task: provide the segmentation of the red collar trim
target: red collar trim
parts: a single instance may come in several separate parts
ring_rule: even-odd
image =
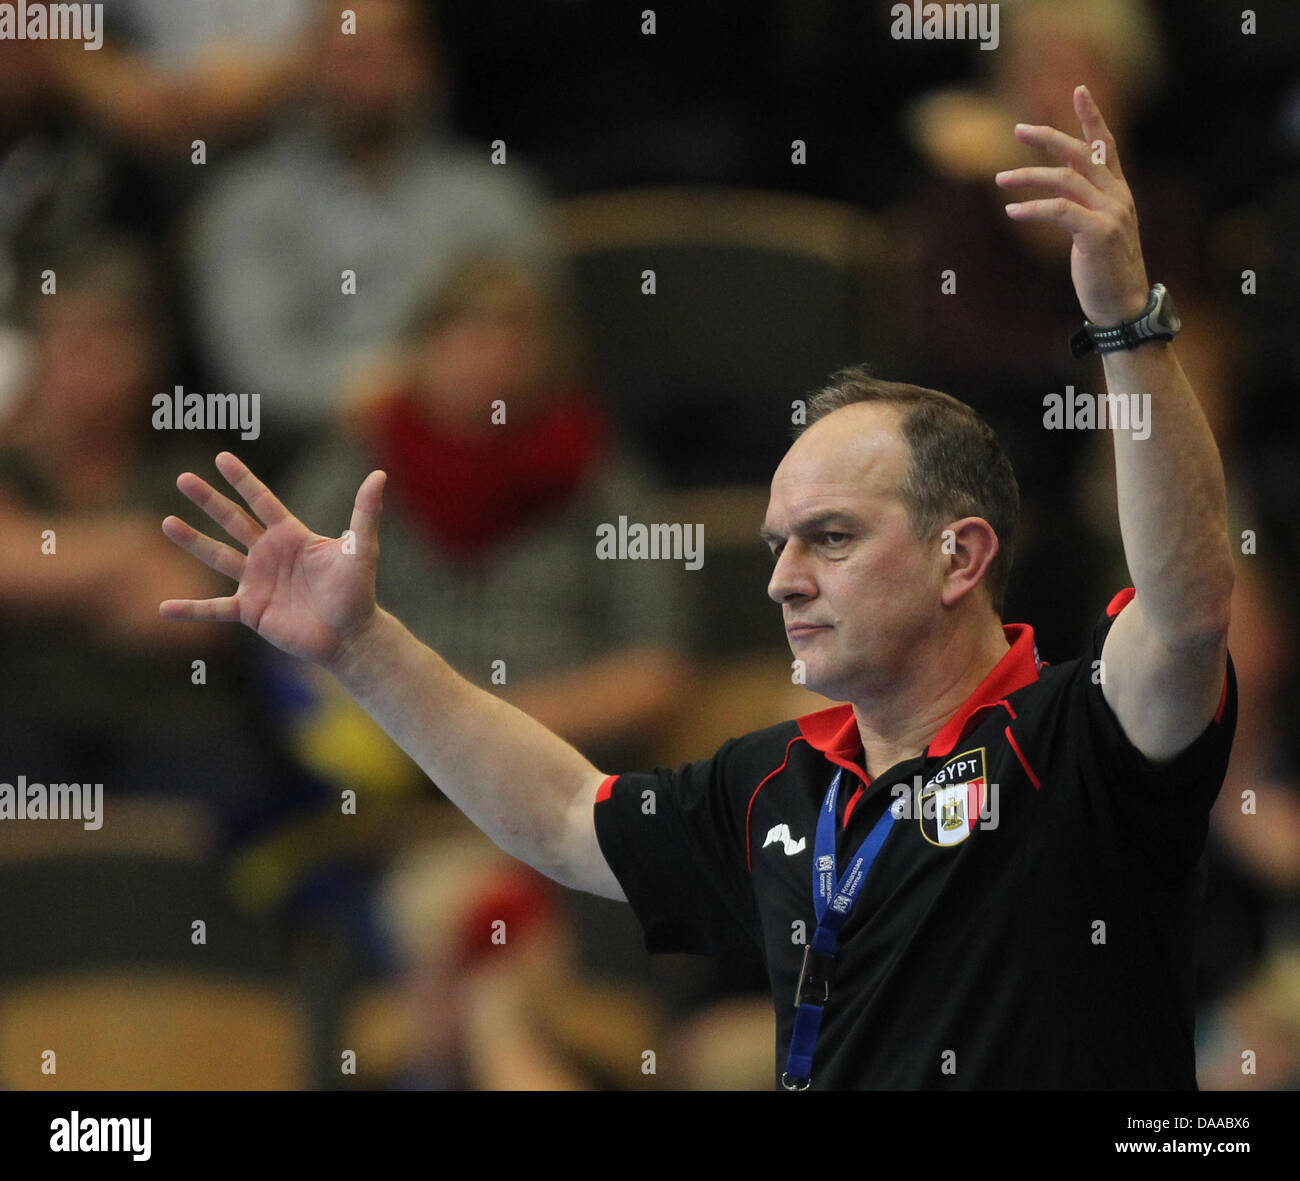
[[[798,718],[797,723],[801,733],[811,746],[825,754],[842,758],[853,758],[862,753],[861,739],[852,705],[844,703]]]
[[[926,756],[943,756],[949,754],[973,726],[977,715],[996,707],[1002,698],[1038,679],[1040,664],[1031,626],[1025,623],[1003,624],[1003,631],[1011,647],[927,746]],[[862,753],[861,739],[852,705],[846,702],[796,719],[801,734],[811,745],[834,761],[859,758]]]

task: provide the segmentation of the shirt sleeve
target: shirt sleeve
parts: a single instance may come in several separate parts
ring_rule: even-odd
[[[659,768],[649,773],[624,773],[605,780],[595,802],[595,826],[600,847],[644,930],[647,950],[651,952],[749,956],[762,944],[761,927],[745,853],[745,810],[728,775],[735,749],[734,738],[711,757],[673,769]]]
[[[1206,842],[1209,814],[1224,780],[1236,724],[1237,692],[1235,673],[1230,653],[1218,709],[1201,734],[1171,760],[1154,763],[1132,744],[1104,695],[1099,676],[1094,676],[1110,627],[1133,595],[1127,591],[1116,596],[1093,630],[1090,658],[1079,663],[1073,692],[1082,698],[1084,783],[1090,786],[1094,802],[1112,812],[1142,847],[1148,859],[1171,876],[1182,876],[1193,868]]]

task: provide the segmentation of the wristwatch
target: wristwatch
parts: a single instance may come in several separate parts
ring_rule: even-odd
[[[1172,341],[1181,330],[1182,324],[1171,295],[1163,284],[1156,284],[1151,289],[1148,302],[1141,316],[1134,320],[1110,327],[1100,327],[1085,319],[1083,327],[1070,337],[1070,346],[1074,357],[1079,358],[1092,351],[1103,353],[1134,349],[1150,340]]]

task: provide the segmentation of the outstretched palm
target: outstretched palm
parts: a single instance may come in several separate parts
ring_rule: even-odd
[[[285,653],[323,664],[331,661],[375,611],[375,576],[378,553],[377,533],[385,475],[373,471],[358,489],[348,537],[331,539],[314,533],[292,515],[264,484],[235,456],[225,451],[216,458],[217,468],[245,501],[256,519],[195,474],[183,473],[176,486],[245,549],[245,553],[201,533],[173,515],[163,521],[163,532],[176,544],[218,572],[239,582],[234,595],[203,600],[165,600],[159,613],[171,619],[242,622]]]

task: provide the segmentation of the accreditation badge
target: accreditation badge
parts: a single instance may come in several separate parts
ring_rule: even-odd
[[[960,844],[973,832],[984,808],[987,794],[986,749],[982,746],[953,756],[923,787],[919,796],[918,816],[922,834],[929,843],[943,848]]]

